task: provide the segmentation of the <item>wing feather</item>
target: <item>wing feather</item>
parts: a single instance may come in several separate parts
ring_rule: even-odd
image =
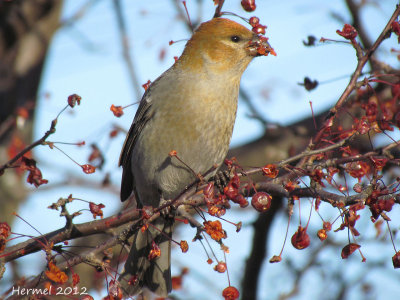
[[[147,122],[151,119],[152,115],[150,108],[152,107],[151,100],[151,91],[150,87],[145,93],[142,98],[132,124],[130,128],[126,138],[120,155],[119,162],[119,166],[123,166],[123,171],[121,183],[121,191],[120,195],[121,201],[125,201],[131,194],[134,189],[134,179],[132,171],[131,161],[132,155],[132,151],[138,138]]]

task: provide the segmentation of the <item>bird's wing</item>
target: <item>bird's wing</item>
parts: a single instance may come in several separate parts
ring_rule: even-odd
[[[132,124],[130,128],[126,138],[120,155],[119,162],[119,166],[123,166],[123,172],[122,176],[120,197],[122,201],[126,200],[131,194],[134,188],[133,183],[133,176],[131,163],[132,151],[135,145],[136,141],[147,122],[151,119],[152,115],[150,111],[151,105],[151,87],[145,93],[142,98],[140,102],[139,106]]]

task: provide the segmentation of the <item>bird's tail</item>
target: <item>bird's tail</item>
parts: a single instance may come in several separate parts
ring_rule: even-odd
[[[131,296],[139,294],[145,286],[159,296],[166,297],[171,290],[172,286],[171,277],[171,247],[172,229],[174,221],[173,218],[161,216],[150,224],[148,228],[143,233],[140,229],[134,237],[131,249],[123,271],[118,280],[125,296]]]

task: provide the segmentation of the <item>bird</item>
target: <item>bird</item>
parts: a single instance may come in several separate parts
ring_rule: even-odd
[[[200,24],[186,44],[182,54],[168,70],[151,83],[143,95],[122,149],[119,162],[123,169],[122,175],[120,197],[123,202],[134,194],[139,209],[148,206],[156,208],[166,201],[176,197],[197,179],[196,174],[203,174],[215,167],[214,171],[208,173],[205,179],[210,179],[222,164],[227,154],[235,122],[241,76],[253,58],[269,52],[274,53],[266,38],[230,19],[219,17]],[[165,298],[171,290],[171,242],[174,220],[169,214],[162,214],[145,231],[139,230],[134,237],[129,255],[118,280],[123,293],[130,296],[137,295],[145,289]],[[159,255],[151,258],[151,250],[160,250]],[[169,154],[174,150],[179,159]]]

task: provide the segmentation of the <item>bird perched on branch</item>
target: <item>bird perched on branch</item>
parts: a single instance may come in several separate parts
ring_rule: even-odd
[[[241,76],[253,58],[273,51],[264,36],[258,35],[236,22],[222,18],[216,18],[201,24],[187,43],[181,57],[171,67],[152,83],[143,96],[124,144],[119,163],[123,168],[121,188],[121,201],[127,200],[133,192],[139,208],[144,206],[159,207],[160,201],[174,199],[189,185],[197,179],[196,174],[203,174],[216,166],[221,165],[227,153],[235,121]],[[145,287],[164,298],[171,290],[170,252],[173,218],[163,215],[154,221],[144,232],[140,231],[135,235],[130,252],[119,281],[125,295],[136,295]],[[171,151],[176,151],[179,159],[170,155]],[[206,179],[214,175],[216,171],[209,173]]]

